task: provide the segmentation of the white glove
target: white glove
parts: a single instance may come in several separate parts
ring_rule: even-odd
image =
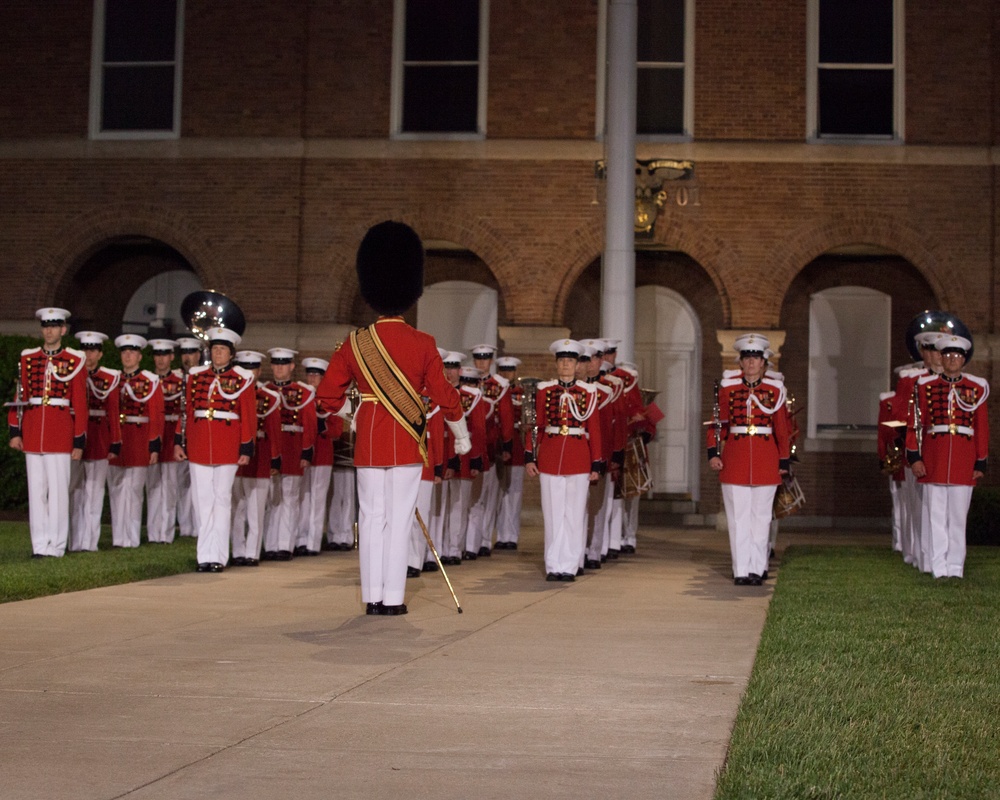
[[[454,447],[456,455],[464,455],[471,451],[471,442],[465,418],[464,416],[457,421],[445,420],[449,427],[455,440]]]

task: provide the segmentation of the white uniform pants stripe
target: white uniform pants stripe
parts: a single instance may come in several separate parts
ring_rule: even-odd
[[[923,521],[922,528],[927,537],[927,556],[931,572],[935,578],[944,577],[963,577],[966,552],[966,523],[973,487],[961,485],[923,484]]]
[[[354,525],[357,519],[356,506],[356,485],[355,469],[351,467],[335,467],[333,471],[332,484],[332,494],[329,507],[329,527],[328,540],[332,543],[354,545]]]
[[[540,473],[541,502],[544,522],[544,557],[546,573],[557,573],[575,575],[582,562],[586,544],[586,508],[589,485],[589,474],[559,476]]]
[[[108,473],[108,486],[110,499],[112,534],[112,545],[119,547],[138,547],[140,542],[143,502],[143,497],[148,467],[121,467],[111,464]]]
[[[74,484],[72,495],[72,520],[69,549],[75,551],[96,551],[98,546],[108,470],[108,460],[72,461],[72,471],[80,470],[82,475]]]
[[[422,467],[418,464],[383,468],[365,467],[357,468],[359,511],[359,556],[361,576],[362,600],[366,603],[382,602],[386,605],[398,605],[404,602],[407,560]]]
[[[71,457],[69,453],[25,453],[29,504],[29,524],[33,553],[48,556],[63,556],[66,550],[69,535],[70,509],[69,491],[71,467]]]
[[[197,558],[198,563],[217,563],[225,565],[228,561],[232,507],[232,492],[237,469],[237,464],[215,465],[205,465],[190,463],[192,500],[198,525]]]
[[[509,484],[501,494],[497,524],[497,542],[510,542],[517,543],[519,539],[521,522],[520,520],[525,472],[525,466],[513,466],[507,465],[506,469],[509,471]]]
[[[734,576],[744,578],[752,574],[762,576],[767,567],[769,531],[776,485],[760,486],[751,486],[723,483],[721,487],[727,518]]]
[[[295,544],[305,546],[309,551],[317,552],[321,549],[327,517],[327,504],[331,480],[332,466],[311,466],[306,470],[302,480],[302,487],[299,528]]]
[[[169,543],[174,541],[178,499],[178,478],[181,465],[177,462],[165,462],[150,465],[147,474],[147,512],[146,517],[147,537],[150,542],[162,542]]]

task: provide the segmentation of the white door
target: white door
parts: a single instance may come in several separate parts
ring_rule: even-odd
[[[642,388],[658,391],[655,401],[665,416],[658,425],[656,439],[648,445],[654,494],[685,495],[697,502],[700,496],[699,466],[702,450],[703,432],[699,416],[700,402],[700,325],[692,308],[679,294],[663,287],[647,286],[636,289],[636,359]]]
[[[478,344],[490,344],[495,346],[497,342],[497,292],[493,289],[478,283],[463,281],[445,281],[428,286],[417,305],[417,328],[434,336],[439,347],[468,354],[468,348]]]

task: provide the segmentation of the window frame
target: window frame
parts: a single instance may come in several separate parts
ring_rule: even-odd
[[[433,140],[458,141],[481,140],[486,139],[489,40],[489,22],[490,0],[479,0],[479,35],[476,131],[432,132],[409,132],[402,130],[403,119],[405,56],[406,0],[394,0],[393,11],[391,90],[390,119],[390,138],[397,140]]]
[[[173,62],[147,62],[151,66],[172,63],[174,70],[173,118],[171,130],[105,130],[101,129],[102,119],[105,63],[103,58],[106,28],[106,0],[94,0],[89,118],[89,138],[96,140],[161,140],[178,139],[180,135],[183,64],[184,16],[184,0],[176,0],[177,6],[175,28],[175,50]]]
[[[903,144],[905,140],[905,0],[893,0],[893,41],[892,46],[893,60],[891,65],[855,63],[848,65],[824,65],[819,62],[819,5],[822,0],[807,0],[806,88],[807,92],[806,115],[806,141],[810,143],[859,144]],[[893,70],[893,75],[892,134],[824,134],[819,131],[819,72],[820,68]]]
[[[689,142],[694,140],[695,6],[695,0],[684,0],[685,29],[684,36],[683,88],[684,96],[682,113],[683,121],[683,132],[676,134],[636,134],[636,142]],[[608,0],[600,0],[598,10],[597,65],[595,116],[595,138],[602,141],[605,133],[606,117],[607,66],[608,62],[607,44],[608,26]],[[636,67],[638,71],[640,65],[671,64],[675,62],[637,62]]]

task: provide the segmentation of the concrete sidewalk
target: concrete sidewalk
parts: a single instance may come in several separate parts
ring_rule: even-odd
[[[192,574],[0,606],[3,798],[41,800],[235,798],[547,798],[710,798],[758,641],[771,589],[732,586],[727,538],[714,530],[640,529],[640,549],[571,584],[544,582],[540,527],[525,529],[521,548],[448,569],[465,612],[459,615],[439,573],[408,581],[407,617],[363,617],[355,553],[332,553],[214,575]]]

